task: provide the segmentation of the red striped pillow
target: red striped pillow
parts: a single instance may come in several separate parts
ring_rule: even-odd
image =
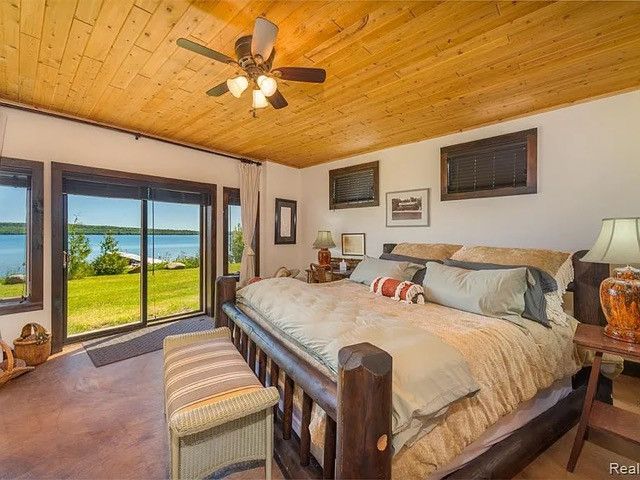
[[[371,284],[370,291],[379,296],[384,296],[407,303],[424,304],[425,300],[424,289],[422,285],[416,284],[409,281],[402,281],[388,277],[376,277]]]

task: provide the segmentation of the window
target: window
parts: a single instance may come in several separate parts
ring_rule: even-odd
[[[372,162],[333,170],[329,170],[329,187],[330,191],[329,208],[334,209],[368,207],[379,205],[379,161]]]
[[[240,263],[243,249],[240,192],[238,188],[223,187],[223,227],[224,231],[223,248],[223,271],[224,275],[239,275],[240,269]],[[255,254],[255,270],[257,276],[259,273],[259,204],[253,246]]]
[[[441,200],[449,200],[514,195],[536,193],[537,189],[537,128],[514,133],[441,148]]]
[[[36,310],[42,309],[43,285],[43,163],[3,157],[0,161],[0,315]]]

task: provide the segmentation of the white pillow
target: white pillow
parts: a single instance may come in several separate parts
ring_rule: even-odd
[[[508,320],[518,324],[523,324],[522,315],[525,307],[524,294],[528,286],[527,279],[527,269],[523,267],[519,268],[496,270],[470,270],[444,265],[434,262],[427,262],[427,273],[423,284],[425,296],[428,301],[460,310],[487,316]]]
[[[368,286],[372,283],[375,278],[380,277],[388,277],[403,281],[410,281],[415,273],[424,266],[407,262],[400,262],[396,261],[379,259],[367,256],[364,256],[363,260],[356,266],[349,279],[355,282],[364,284]]]

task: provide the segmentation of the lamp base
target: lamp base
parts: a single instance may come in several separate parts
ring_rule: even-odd
[[[331,252],[326,248],[321,248],[318,252],[318,264],[321,266],[327,266],[331,265]]]
[[[608,324],[605,328],[604,333],[611,338],[628,342],[640,344],[640,270],[627,266],[627,267],[615,269],[613,276],[604,280],[600,287],[600,301]]]

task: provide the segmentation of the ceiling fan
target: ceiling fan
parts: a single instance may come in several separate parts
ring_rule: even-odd
[[[278,26],[263,17],[257,17],[255,24],[253,34],[240,37],[235,44],[236,60],[224,54],[184,38],[179,38],[176,42],[178,46],[225,64],[236,65],[244,71],[244,75],[239,75],[229,79],[212,88],[205,93],[210,96],[220,96],[229,92],[238,99],[251,82],[254,86],[252,109],[264,108],[270,105],[277,109],[285,108],[288,103],[278,88],[277,79],[300,82],[323,83],[326,78],[326,70],[318,68],[294,67],[283,67],[272,69],[275,52],[274,46],[278,30]]]

